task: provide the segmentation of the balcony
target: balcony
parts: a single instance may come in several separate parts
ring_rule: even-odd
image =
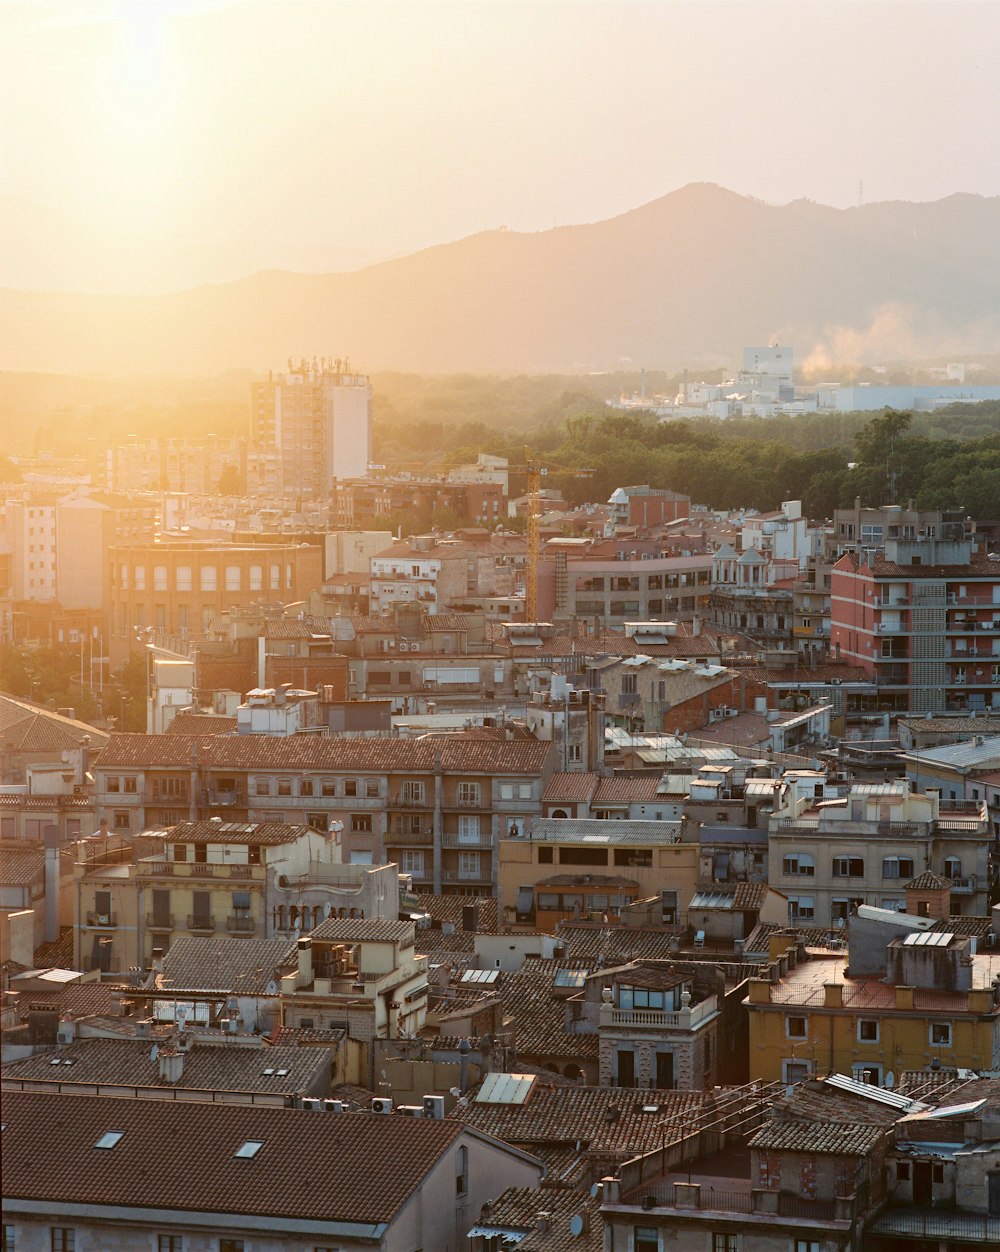
[[[915,1237],[941,1241],[941,1246],[951,1246],[960,1241],[995,1247],[1000,1239],[1000,1216],[967,1212],[927,1211],[891,1207],[882,1211],[872,1224],[867,1227],[866,1235]]]
[[[200,915],[198,916],[188,915],[187,920],[187,929],[193,931],[201,933],[214,933],[216,927],[216,923],[214,917]]]
[[[409,793],[399,792],[389,798],[386,806],[391,809],[411,809],[425,811],[433,807],[432,801],[427,798],[426,793],[419,797]]]
[[[965,877],[959,877],[950,879],[951,885],[951,892],[954,894],[975,894],[977,887],[977,880],[975,875]]]
[[[675,1011],[651,1009],[622,1009],[609,1005],[601,1005],[600,1022],[601,1027],[662,1031],[671,1029],[692,1030],[718,1014],[717,997],[713,995],[692,1006]]]
[[[239,864],[222,864],[193,862],[167,861],[151,859],[145,859],[137,862],[137,873],[144,876],[207,879],[263,879],[265,875],[265,867],[261,865]]]
[[[433,845],[433,834],[430,830],[419,832],[385,832],[384,843],[386,847],[410,847],[414,846],[429,847]]]
[[[448,869],[443,870],[441,877],[443,882],[451,882],[483,884],[492,882],[490,868],[486,866],[476,871]]]
[[[226,916],[226,927],[227,931],[233,934],[253,934],[256,930],[256,923],[253,917],[240,914]]]
[[[445,832],[441,838],[442,847],[461,849],[492,849],[493,845],[491,832],[484,832],[472,837],[455,833]]]
[[[224,808],[229,807],[246,807],[248,803],[247,792],[241,789],[215,789],[209,788],[204,793],[204,802],[207,806]]]
[[[115,928],[119,925],[118,916],[114,913],[100,913],[87,911],[86,916],[85,926],[91,928],[97,928],[102,929]]]
[[[168,931],[173,930],[175,923],[175,919],[173,914],[159,915],[152,915],[146,914],[146,925],[149,930],[155,930]]]

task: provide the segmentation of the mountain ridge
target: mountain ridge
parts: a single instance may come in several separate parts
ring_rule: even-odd
[[[652,367],[674,368],[708,358],[735,359],[743,345],[781,336],[803,359],[811,353],[846,362],[988,349],[1000,341],[1000,268],[989,260],[1000,252],[1000,198],[960,192],[932,202],[886,201],[840,210],[802,198],[776,206],[707,183],[691,184],[610,218],[527,233],[495,228],[350,271],[314,273],[271,268],[233,280],[148,296],[0,290],[0,317],[9,329],[0,345],[0,369],[108,372],[184,374],[277,367],[290,355],[347,354],[358,368],[421,371],[565,372],[609,368],[626,359]]]

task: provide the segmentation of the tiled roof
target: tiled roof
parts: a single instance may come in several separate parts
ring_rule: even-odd
[[[488,1212],[481,1215],[476,1227],[482,1229],[495,1228],[499,1233],[513,1230],[529,1232],[517,1245],[519,1252],[600,1252],[603,1246],[603,1229],[598,1201],[571,1185],[552,1185],[537,1189],[524,1187],[510,1188],[491,1204]],[[570,1224],[573,1215],[587,1213],[586,1230],[580,1236],[571,1233]],[[547,1215],[547,1230],[539,1230],[542,1213]]]
[[[295,1110],[243,1105],[8,1092],[4,1099],[4,1198],[231,1214],[237,1222],[242,1215],[262,1215],[281,1221],[382,1223],[392,1221],[463,1129],[455,1121],[354,1114],[322,1117]],[[123,1139],[110,1151],[94,1151],[95,1141],[111,1128],[123,1132]],[[236,1159],[235,1151],[249,1139],[264,1144],[252,1159]]]
[[[479,933],[496,933],[498,928],[498,900],[494,897],[474,897],[451,895],[438,896],[432,893],[422,893],[417,896],[420,911],[428,913],[437,922],[453,924],[459,930],[464,926],[464,907],[475,904],[479,905]],[[421,945],[426,940],[426,932],[421,932]]]
[[[651,930],[619,926],[608,926],[597,923],[564,921],[556,925],[557,936],[565,945],[568,959],[586,962],[592,970],[620,964],[633,960],[666,958],[677,953],[677,934],[664,930]]]
[[[538,1078],[528,1099],[523,1104],[497,1104],[477,1103],[474,1096],[465,1107],[457,1106],[449,1116],[534,1153],[546,1147],[573,1146],[580,1140],[582,1150],[626,1159],[663,1146],[664,1121],[693,1120],[713,1103],[713,1092],[641,1090],[596,1086],[550,1085]],[[655,1106],[656,1114],[642,1111]]]
[[[221,990],[248,995],[277,994],[267,989],[282,970],[297,965],[297,949],[295,940],[182,936],[174,940],[163,958],[163,985],[175,991]]]
[[[587,873],[569,873],[565,874],[554,875],[541,880],[537,883],[538,888],[547,887],[570,887],[590,885],[611,888],[638,888],[639,884],[634,880],[621,876]]]
[[[566,843],[603,843],[607,846],[677,843],[682,823],[672,820],[568,818],[540,818],[532,828],[530,836],[518,836],[518,840],[543,841]]]
[[[966,737],[972,737],[976,734],[1000,734],[1000,717],[982,716],[971,717],[964,715],[960,717],[899,717],[899,724],[904,725],[918,733],[950,733]]]
[[[369,942],[390,943],[408,945],[414,942],[415,930],[413,922],[376,919],[329,917],[311,932],[311,937],[315,940],[350,943]]]
[[[56,940],[44,943],[35,949],[34,956],[34,961],[36,968],[61,968],[68,969],[72,967],[74,946],[74,931],[72,926],[67,926],[60,930],[59,936]]]
[[[167,730],[167,734],[204,735],[233,733],[237,728],[237,718],[210,714],[203,714],[184,711],[176,715]]]
[[[592,802],[593,807],[607,804],[652,803],[658,799],[658,791],[661,779],[654,774],[621,774],[617,773],[609,777],[601,778]]]
[[[985,578],[994,579],[1000,577],[1000,561],[975,556],[968,564],[925,566],[900,565],[883,557],[877,556],[872,563],[872,572],[877,577],[901,578],[910,581],[918,582],[928,579],[947,578],[968,581]]]
[[[8,1063],[0,1071],[3,1080],[59,1083],[64,1087],[74,1084],[120,1084],[133,1087],[178,1087],[205,1091],[258,1092],[288,1095],[310,1089],[330,1066],[329,1052],[318,1048],[197,1045],[185,1054],[181,1080],[170,1084],[160,1077],[158,1060],[152,1060],[149,1040],[86,1039],[59,1048],[56,1053],[46,1052]],[[59,1066],[52,1063],[57,1057],[62,1062]]]
[[[569,803],[585,803],[590,800],[599,782],[599,774],[591,772],[572,773],[559,771],[551,776],[543,794],[543,801]]]
[[[108,740],[108,733],[79,720],[69,718],[26,700],[0,693],[0,738],[17,753],[51,753],[67,749],[76,749],[85,735],[90,736],[92,748],[98,748]]]
[[[45,852],[43,848],[32,846],[20,848],[7,847],[0,848],[0,883],[4,886],[27,886],[44,879]]]
[[[205,820],[196,822],[184,822],[169,828],[170,842],[219,844],[224,843],[259,846],[278,846],[294,842],[305,835],[315,834],[312,828],[302,825],[285,824],[276,822],[264,823],[221,822]]]
[[[465,739],[454,735],[441,740],[357,739],[304,736],[281,738],[258,735],[206,736],[122,734],[113,736],[98,763],[101,770],[155,768],[190,769],[193,749],[201,768],[244,770],[296,769],[368,772],[433,772],[438,754],[445,773],[540,774],[552,745],[531,739],[507,741]]]
[[[19,1017],[25,1020],[32,1006],[50,1009],[62,1015],[70,1015],[77,1019],[97,1015],[117,1015],[120,1011],[122,991],[108,983],[94,982],[77,982],[52,991],[26,991],[18,993],[17,1010]]]
[[[594,1060],[598,1052],[597,1034],[575,1034],[566,1030],[564,1000],[553,995],[553,981],[558,968],[586,969],[579,961],[554,961],[528,957],[517,971],[506,975],[503,989],[504,1021],[505,1030],[512,1032],[519,1057],[543,1062],[551,1058],[565,1062]]]
[[[857,1156],[868,1156],[887,1132],[881,1127],[876,1125],[840,1122],[831,1124],[803,1121],[771,1121],[763,1126],[749,1141],[750,1148],[768,1151]]]
[[[951,882],[930,870],[926,870],[905,884],[904,890],[941,890],[950,889]]]
[[[973,936],[983,938],[991,932],[992,920],[990,916],[957,915],[935,921],[928,929],[932,931],[941,931],[953,934],[960,937]]]

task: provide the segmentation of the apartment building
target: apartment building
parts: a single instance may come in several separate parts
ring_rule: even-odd
[[[109,614],[113,644],[120,651],[132,643],[137,630],[151,629],[180,641],[203,638],[210,632],[213,623],[223,612],[302,601],[323,582],[323,548],[309,545],[273,544],[250,545],[172,540],[152,545],[116,545],[107,550],[109,573]]]
[[[617,526],[649,529],[687,518],[690,510],[690,497],[667,489],[653,488],[648,485],[633,485],[616,488],[609,499],[612,522]]]
[[[167,949],[177,937],[218,935],[263,939],[283,932],[287,904],[284,885],[308,879],[312,866],[333,864],[336,848],[326,836],[306,826],[294,824],[209,821],[182,822],[155,836],[145,835],[139,846],[160,845],[152,855],[139,855],[131,861],[129,848],[110,856],[100,842],[82,844],[75,874],[74,931],[76,967],[107,972],[149,966],[154,949]]]
[[[831,645],[842,656],[864,668],[876,686],[879,712],[929,714],[1000,709],[1000,562],[974,553],[959,519],[940,524],[934,537],[910,540],[886,540],[884,554],[869,559],[846,553],[833,568],[831,586]]]
[[[435,514],[446,515],[448,525],[496,527],[507,517],[507,498],[502,482],[485,480],[456,482],[443,478],[418,479],[407,477],[381,479],[339,479],[334,483],[331,515],[335,525],[350,528],[361,527],[376,528],[395,516],[407,514],[415,516],[424,524],[433,523]]]
[[[228,466],[236,470],[241,487],[246,484],[246,439],[228,439],[209,433],[199,438],[155,438],[147,440],[129,438],[127,442],[107,449],[103,467],[104,482],[109,490],[122,493],[147,492],[178,492],[207,497],[217,492],[223,474]]]
[[[247,490],[252,494],[300,496],[314,500],[328,498],[334,479],[366,478],[371,460],[371,386],[367,376],[350,371],[349,363],[340,359],[303,360],[288,362],[288,372],[251,384],[250,411],[250,442],[247,460]]]
[[[972,525],[961,510],[916,510],[911,499],[906,505],[863,506],[861,497],[856,497],[852,507],[835,509],[833,520],[832,547],[837,558],[848,552],[869,559],[884,553],[886,543],[890,541],[910,542],[939,536],[942,526],[961,525],[963,530]]]
[[[660,618],[689,620],[708,606],[712,579],[712,557],[709,553],[677,556],[659,554],[659,549],[634,541],[620,540],[593,546],[588,540],[562,541],[548,545],[539,564],[539,614],[543,621],[566,622],[575,617],[598,618],[604,626],[622,628],[626,622],[654,620]]]
[[[351,739],[305,736],[282,738],[248,735],[193,736],[174,734],[162,736],[114,735],[95,767],[96,801],[114,831],[133,831],[219,817],[224,823],[285,822],[338,833],[345,861],[376,863],[396,859],[404,872],[436,892],[493,892],[496,875],[494,852],[499,837],[513,829],[525,831],[541,812],[541,797],[554,760],[553,745],[526,738],[507,740],[451,736],[441,740]]]
[[[499,843],[498,902],[507,920],[531,924],[551,932],[561,919],[618,916],[627,903],[656,896],[660,903],[659,925],[683,926],[699,877],[699,844],[681,842],[679,822],[647,820],[605,820],[549,817],[537,821],[532,829],[502,838]]]
[[[985,801],[964,803],[943,801],[936,792],[912,793],[906,780],[888,783],[851,785],[846,797],[818,800],[790,784],[778,793],[769,825],[770,883],[789,898],[789,921],[813,927],[841,927],[861,904],[896,910],[905,907],[906,884],[928,869],[950,880],[956,913],[983,916],[988,910],[992,876],[991,851],[993,836]]]
[[[995,982],[997,958],[990,951],[979,952],[973,935],[955,933],[952,920],[940,920],[866,907],[849,922],[847,966],[842,952],[804,954],[791,935],[781,959],[788,966],[778,981],[750,980],[747,1007],[750,1019],[750,1080],[796,1082],[813,1073],[849,1073],[858,1081],[891,1088],[904,1071],[933,1068],[995,1070],[1000,1062],[1000,1006]]]
[[[389,612],[400,606],[417,606],[429,615],[452,612],[472,600],[515,595],[523,581],[521,574],[526,554],[526,543],[521,537],[497,536],[485,531],[457,531],[444,539],[428,534],[399,541],[372,558],[370,564],[369,605],[373,615]]]

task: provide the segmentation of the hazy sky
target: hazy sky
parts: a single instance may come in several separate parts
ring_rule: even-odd
[[[957,191],[1000,195],[1000,112],[995,95],[1000,3],[849,0],[410,0],[0,0],[0,233],[0,284],[34,288],[156,291],[231,279],[271,266],[315,271],[350,267],[501,225],[526,232],[611,217],[693,181],[711,181],[777,204],[804,197],[839,206],[855,204],[862,179],[865,199],[935,199]]]

